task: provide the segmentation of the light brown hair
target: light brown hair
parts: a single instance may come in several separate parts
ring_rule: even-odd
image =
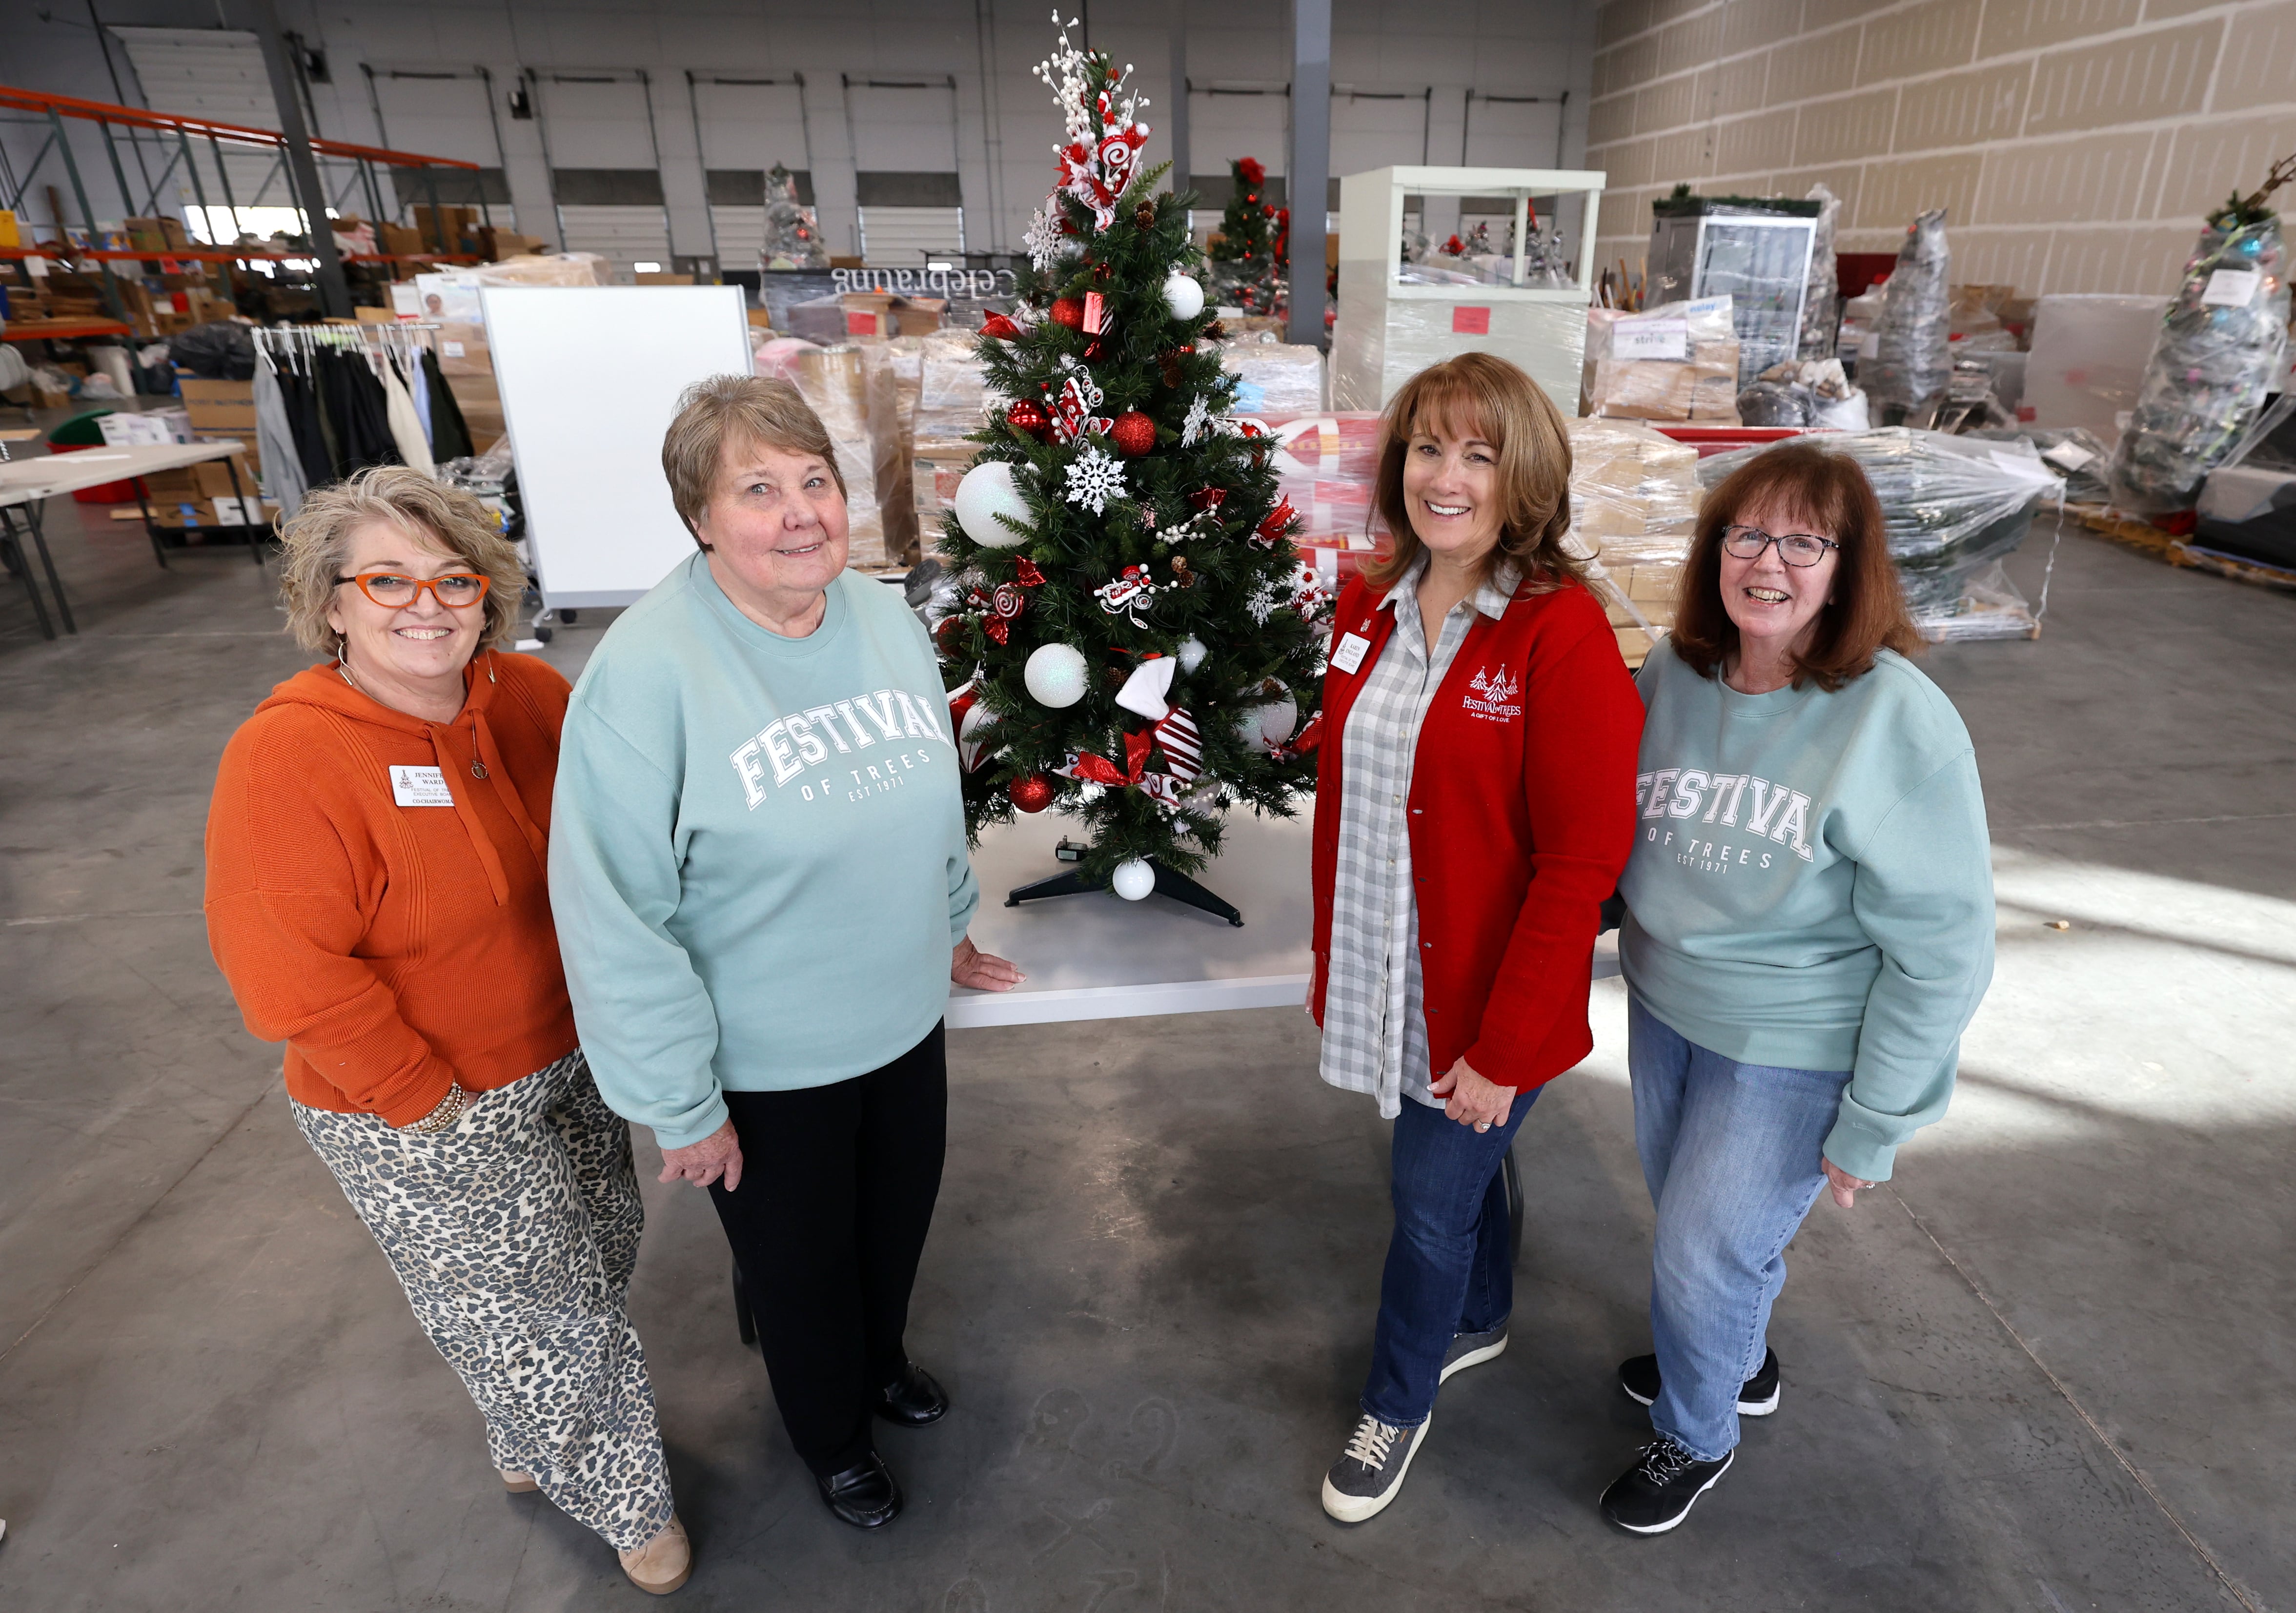
[[[1392,588],[1424,549],[1412,524],[1404,483],[1405,465],[1414,434],[1447,432],[1488,441],[1496,452],[1496,490],[1502,512],[1499,538],[1482,566],[1485,580],[1504,561],[1512,561],[1538,592],[1584,577],[1583,563],[1563,548],[1570,524],[1570,481],[1571,453],[1562,418],[1543,390],[1517,366],[1489,354],[1472,351],[1425,368],[1405,383],[1387,406],[1381,423],[1380,457],[1372,501],[1393,538],[1390,555],[1362,569],[1366,583],[1376,591]]]
[[[781,379],[723,374],[693,384],[680,396],[677,413],[665,436],[660,457],[676,511],[703,549],[698,526],[715,489],[729,444],[760,444],[789,453],[815,455],[824,463],[843,498],[848,492],[826,427],[792,384]]]
[[[1812,679],[1829,693],[1871,670],[1882,648],[1910,655],[1923,647],[1906,609],[1896,567],[1888,552],[1883,513],[1864,470],[1853,457],[1808,443],[1787,443],[1758,454],[1705,494],[1680,586],[1671,639],[1677,655],[1702,676],[1714,677],[1737,651],[1739,636],[1722,597],[1719,579],[1722,533],[1746,511],[1766,507],[1792,512],[1795,521],[1839,545],[1829,600],[1815,619],[1808,650],[1795,661],[1794,687]]]
[[[337,599],[336,578],[343,576],[356,531],[373,523],[384,523],[442,547],[469,570],[489,579],[479,649],[495,647],[512,638],[527,576],[513,543],[501,534],[497,519],[472,493],[441,484],[406,465],[381,465],[363,470],[345,481],[312,491],[279,531],[283,548],[281,589],[288,614],[287,630],[306,649],[333,654],[340,638],[325,618]]]

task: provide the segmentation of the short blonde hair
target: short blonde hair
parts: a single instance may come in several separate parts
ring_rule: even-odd
[[[1390,531],[1393,547],[1389,557],[1362,568],[1366,583],[1376,590],[1394,587],[1424,547],[1413,527],[1402,479],[1410,440],[1419,432],[1480,437],[1496,449],[1501,526],[1497,541],[1482,564],[1485,581],[1502,562],[1513,562],[1537,592],[1584,578],[1584,563],[1564,549],[1571,518],[1569,482],[1573,460],[1562,416],[1542,389],[1518,366],[1486,352],[1470,351],[1430,366],[1409,379],[1389,403],[1381,424],[1381,449],[1372,503]]]
[[[848,491],[825,425],[792,384],[781,379],[723,374],[693,384],[680,396],[678,410],[664,439],[660,458],[677,513],[701,544],[698,524],[708,506],[729,443],[758,443],[789,453],[815,455],[826,465],[843,498]]]
[[[488,577],[490,586],[482,605],[485,620],[479,648],[494,647],[510,638],[521,605],[527,574],[513,544],[501,534],[496,517],[470,492],[443,485],[406,465],[381,465],[362,471],[340,482],[311,492],[280,531],[283,546],[282,591],[288,614],[287,630],[307,650],[332,653],[340,638],[327,621],[357,530],[380,521],[439,544],[472,571]]]

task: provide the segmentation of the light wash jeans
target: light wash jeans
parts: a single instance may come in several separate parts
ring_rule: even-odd
[[[1652,1409],[1652,1425],[1702,1461],[1718,1461],[1739,1444],[1738,1390],[1764,1361],[1768,1315],[1785,1279],[1784,1251],[1824,1184],[1821,1149],[1850,1074],[1742,1064],[1692,1043],[1630,998],[1628,1053],[1639,1155],[1657,1213],[1650,1315],[1663,1389]]]

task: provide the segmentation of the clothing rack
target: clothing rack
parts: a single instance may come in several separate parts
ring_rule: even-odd
[[[254,328],[250,332],[258,355],[267,367],[276,371],[282,359],[306,368],[310,356],[319,350],[361,351],[371,359],[388,354],[398,358],[403,370],[414,364],[416,349],[426,346],[436,355],[439,323],[422,321],[395,321],[391,324],[331,325],[300,325]]]

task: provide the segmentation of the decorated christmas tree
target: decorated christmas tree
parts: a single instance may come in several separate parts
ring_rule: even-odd
[[[1270,436],[1226,416],[1234,385],[1211,344],[1220,328],[1207,313],[1184,200],[1155,189],[1164,169],[1137,173],[1144,104],[1105,54],[1078,50],[1062,29],[1060,50],[1037,70],[1054,89],[1066,123],[1057,186],[1034,220],[1014,317],[988,320],[980,342],[988,383],[1000,397],[945,525],[941,551],[955,577],[955,608],[935,627],[959,738],[970,828],[1055,806],[1078,821],[1090,844],[1065,888],[1111,887],[1136,901],[1158,883],[1188,900],[1185,878],[1218,852],[1225,812],[1239,805],[1285,817],[1312,779],[1316,723],[1300,720],[1319,680],[1329,597],[1287,539],[1299,517],[1278,499]]]
[[[815,210],[800,202],[795,177],[783,166],[776,163],[765,177],[766,235],[760,256],[764,268],[824,268],[830,266]]]
[[[1288,209],[1278,209],[1264,201],[1265,168],[1258,160],[1247,157],[1233,160],[1231,197],[1223,215],[1221,233],[1211,247],[1220,289],[1250,313],[1281,316],[1288,304]]]

